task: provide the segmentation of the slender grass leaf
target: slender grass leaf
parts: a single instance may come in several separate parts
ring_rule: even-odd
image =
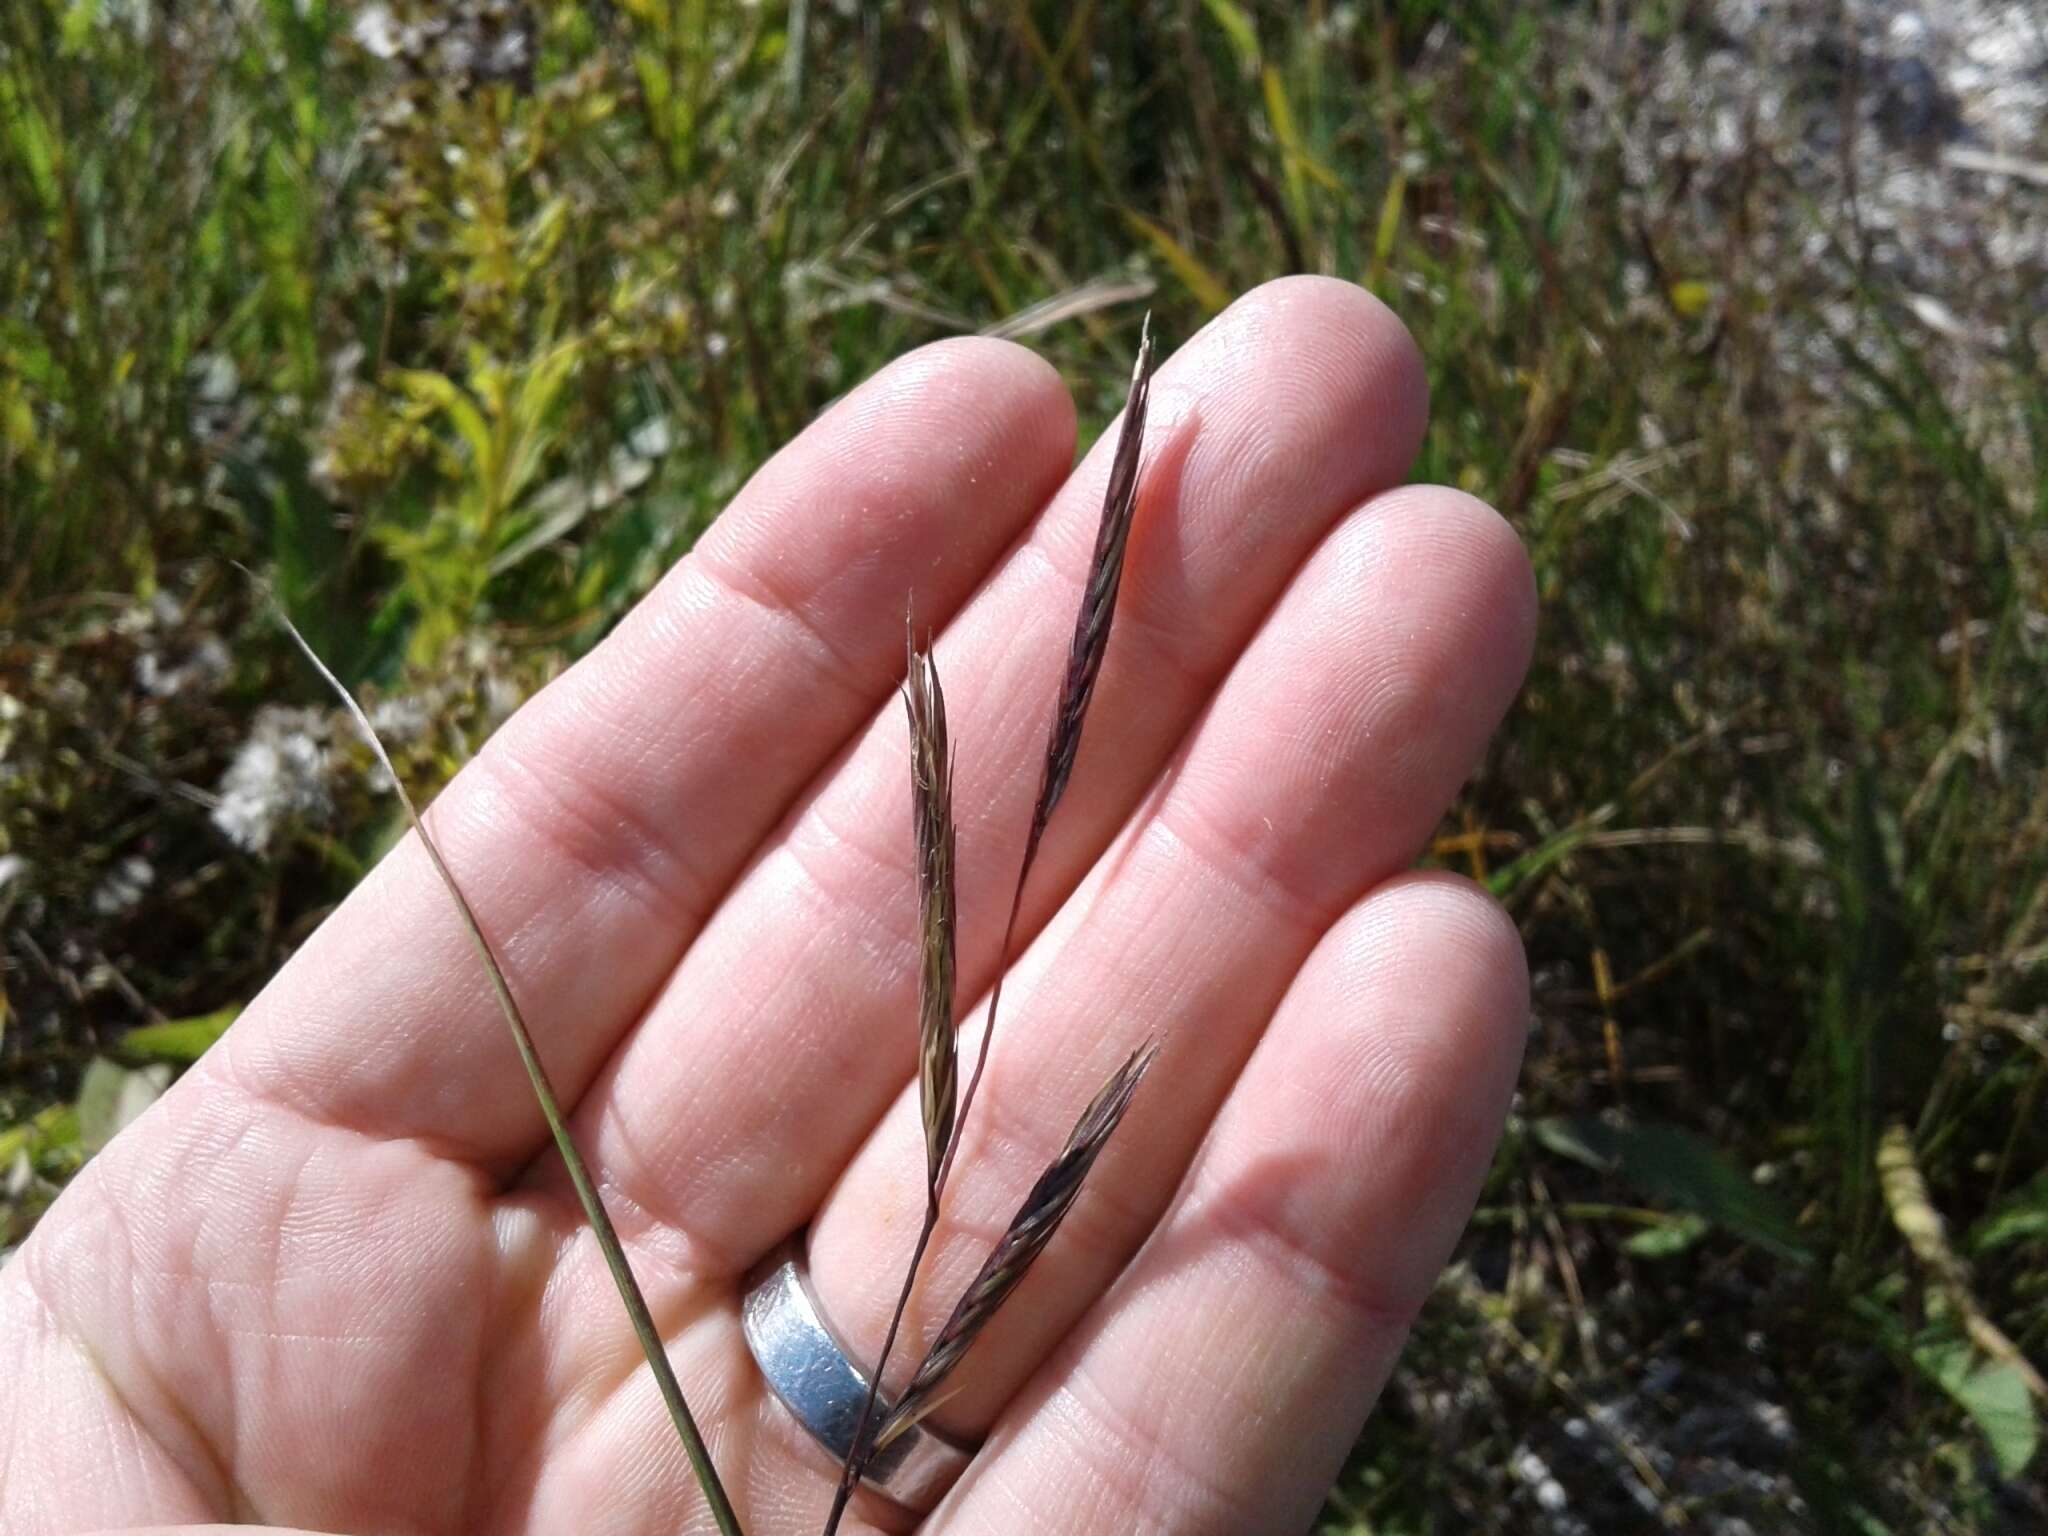
[[[1248,75],[1258,70],[1261,58],[1261,49],[1255,25],[1250,15],[1232,0],[1204,0],[1204,6],[1211,18],[1228,39],[1242,67]]]
[[[1619,1177],[1646,1196],[1661,1199],[1704,1218],[1782,1258],[1803,1264],[1812,1258],[1791,1221],[1770,1194],[1756,1186],[1732,1161],[1706,1141],[1678,1127],[1652,1122],[1617,1125],[1589,1116],[1539,1119],[1531,1128],[1537,1142],[1553,1153]]]

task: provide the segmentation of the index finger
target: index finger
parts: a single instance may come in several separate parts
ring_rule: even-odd
[[[596,650],[517,713],[429,810],[430,827],[505,966],[564,1105],[573,1104],[769,828],[893,687],[901,669],[901,625],[874,621],[914,596],[919,625],[943,624],[1063,479],[1073,454],[1074,410],[1054,370],[1012,343],[966,338],[926,347],[891,366],[838,403],[758,473],[699,544]],[[537,1148],[545,1128],[456,914],[415,839],[408,837],[379,865],[247,1011],[209,1067],[240,1090],[384,1138],[418,1138],[466,1160],[516,1165]]]

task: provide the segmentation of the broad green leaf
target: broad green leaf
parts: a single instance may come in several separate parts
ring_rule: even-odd
[[[1912,1352],[1914,1362],[1959,1405],[1983,1433],[2003,1477],[2017,1478],[2031,1462],[2039,1446],[2039,1424],[2025,1380],[2012,1365],[1985,1360],[1966,1342],[1955,1338],[1917,1345]]]
[[[1642,1193],[1698,1215],[1786,1259],[1807,1263],[1812,1257],[1778,1204],[1710,1143],[1678,1127],[1657,1123],[1615,1125],[1591,1116],[1540,1119],[1531,1128],[1537,1142],[1551,1152],[1617,1176]]]
[[[238,1003],[207,1014],[143,1026],[130,1031],[120,1041],[120,1051],[123,1056],[149,1062],[190,1065],[224,1034],[241,1010]]]

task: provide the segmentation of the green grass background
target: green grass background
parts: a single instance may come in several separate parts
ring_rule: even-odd
[[[1850,7],[1796,4],[1754,37],[1729,31],[1730,5],[943,1],[870,7],[680,1],[370,6],[14,0],[0,12],[0,1245],[16,1241],[91,1149],[214,1036],[394,836],[362,760],[226,562],[263,570],[315,644],[381,708],[409,781],[431,793],[517,700],[604,634],[761,460],[836,394],[911,345],[966,330],[1022,335],[1062,369],[1092,431],[1114,410],[1144,309],[1172,343],[1244,286],[1297,269],[1363,282],[1402,313],[1428,358],[1435,417],[1416,473],[1488,497],[1528,541],[1543,603],[1530,686],[1430,857],[1488,882],[1522,925],[1536,978],[1523,1090],[1475,1223],[1324,1515],[1328,1531],[2026,1531],[2048,1526],[2038,1369],[2048,1352],[2048,717],[2042,673],[2048,402],[2044,142],[1991,145]],[[1956,150],[2026,162],[1987,179]]]

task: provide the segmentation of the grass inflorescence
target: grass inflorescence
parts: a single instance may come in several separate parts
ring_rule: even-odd
[[[1156,1051],[1144,1047],[1110,1078],[1031,1193],[939,1334],[902,1396],[870,1437],[884,1373],[925,1254],[941,1214],[941,1200],[986,1062],[1022,896],[1042,839],[1071,775],[1094,686],[1106,653],[1136,503],[1154,354],[1149,314],[1143,323],[1091,560],[1052,716],[1040,780],[999,953],[999,968],[973,1071],[956,1108],[957,1052],[953,1028],[955,891],[951,775],[943,696],[934,660],[912,648],[905,691],[912,740],[913,816],[916,831],[922,963],[919,1021],[919,1082],[928,1171],[926,1211],[854,1433],[824,1533],[833,1535],[874,1454],[942,1404],[944,1382],[1035,1261],[1077,1196],[1088,1171],[1119,1123]]]

